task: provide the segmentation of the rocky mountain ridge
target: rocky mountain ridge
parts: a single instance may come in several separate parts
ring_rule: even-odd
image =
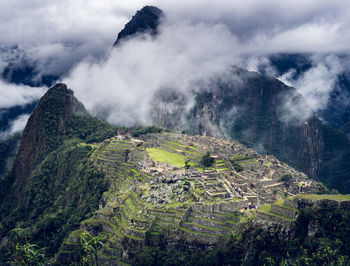
[[[138,34],[147,33],[152,35],[156,35],[158,31],[158,27],[161,21],[164,16],[163,11],[158,8],[154,6],[145,6],[135,14],[132,18],[119,33],[115,42],[112,46],[117,46],[122,40],[126,40],[137,35]]]

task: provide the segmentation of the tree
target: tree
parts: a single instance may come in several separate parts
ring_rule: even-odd
[[[43,260],[44,262],[44,256],[41,249],[39,249],[37,245],[30,243],[28,239],[27,233],[24,229],[20,228],[16,228],[10,231],[10,238],[12,242],[13,250],[12,261],[11,259],[10,264],[17,265],[44,265]]]
[[[105,238],[98,236],[92,236],[89,232],[85,231],[84,232],[80,234],[79,245],[80,243],[80,249],[79,247],[80,252],[81,264],[84,265],[99,265],[98,262],[98,258],[97,251],[101,248],[103,247]]]
[[[186,160],[185,163],[185,167],[184,165],[185,170],[187,170],[192,166],[189,164],[190,160]]]
[[[215,161],[215,159],[211,157],[210,153],[208,152],[203,156],[202,157],[200,162],[203,166],[205,170],[206,167],[209,167],[213,165]]]

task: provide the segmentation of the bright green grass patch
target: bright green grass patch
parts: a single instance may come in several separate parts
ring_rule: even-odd
[[[166,162],[170,164],[171,165],[179,167],[184,167],[186,159],[185,160],[185,156],[160,149],[156,148],[146,148],[146,150],[149,155],[152,159],[152,160],[160,162]]]
[[[236,161],[240,161],[253,159],[253,157],[249,155],[237,155],[229,157],[230,160]]]
[[[199,157],[203,156],[203,154],[193,150],[194,151],[186,151],[185,150],[186,154],[191,155],[195,155]]]
[[[259,211],[264,212],[270,212],[271,210],[271,204],[264,204],[266,205],[262,205],[259,209]]]
[[[130,169],[137,177],[140,176],[139,170],[138,172],[136,169],[135,169]]]
[[[229,171],[231,169],[229,168],[219,168],[216,170],[221,171]]]
[[[240,218],[240,223],[247,223],[248,222],[248,218],[243,216]]]
[[[313,200],[318,200],[327,199],[332,200],[343,201],[350,200],[350,194],[340,194],[330,195],[326,194],[322,195],[312,194],[302,194],[295,197],[299,198]]]
[[[242,201],[243,199],[244,198],[234,197],[233,201],[234,200],[236,202]]]
[[[90,146],[92,148],[97,148],[100,146],[97,144],[90,144],[83,142],[79,143],[79,146]]]
[[[149,179],[153,179],[152,178],[150,175],[144,174],[145,177]]]
[[[237,224],[238,222],[239,221],[231,220],[226,220],[225,223],[233,224]]]
[[[133,213],[136,213],[138,210],[137,206],[135,204],[131,198],[128,198],[126,201],[127,204],[130,208]]]
[[[148,181],[142,176],[138,176],[137,178],[140,182],[145,183]]]
[[[238,163],[242,165],[243,164],[256,164],[259,162],[255,160],[243,160],[245,161],[241,161]]]
[[[192,146],[187,146],[188,148],[193,150],[196,151],[198,150],[198,148],[194,146],[190,145]]]
[[[280,206],[284,206],[284,199],[282,199],[277,201],[273,204]]]
[[[151,196],[150,192],[151,188],[151,185],[147,183],[143,184],[138,187],[142,190],[142,192],[146,197],[150,197]]]

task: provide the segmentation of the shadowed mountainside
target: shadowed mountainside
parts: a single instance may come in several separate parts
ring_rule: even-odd
[[[156,7],[152,6],[145,6],[135,14],[130,21],[126,24],[124,28],[118,35],[117,39],[113,45],[113,46],[117,46],[121,41],[138,34],[144,33],[148,33],[152,35],[156,35],[158,31],[158,26],[163,16],[164,16],[163,11]]]

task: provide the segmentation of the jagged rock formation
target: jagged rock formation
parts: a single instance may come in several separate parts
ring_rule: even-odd
[[[153,35],[157,34],[158,30],[158,25],[160,24],[160,20],[164,17],[162,10],[156,7],[152,6],[145,6],[135,14],[130,21],[126,24],[124,28],[118,35],[117,39],[113,45],[113,46],[117,46],[121,41],[131,37],[137,34],[146,33]]]

